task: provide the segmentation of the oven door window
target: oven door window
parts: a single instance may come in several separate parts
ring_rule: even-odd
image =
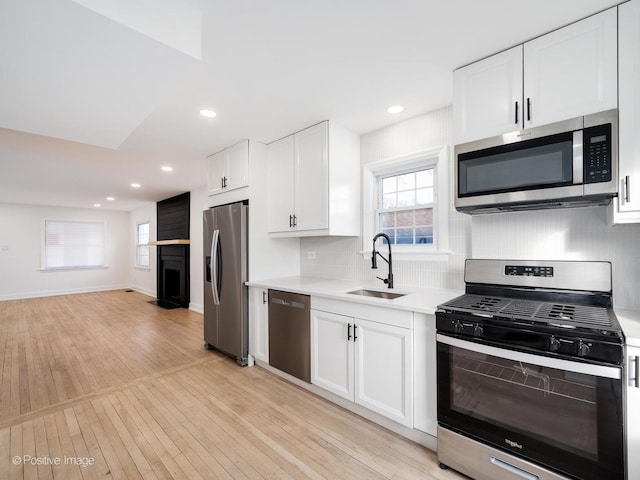
[[[566,133],[543,138],[530,140],[458,155],[459,196],[463,197],[569,185],[573,184],[573,133]]]
[[[443,425],[514,454],[525,457],[560,471],[575,472],[576,464],[583,470],[581,478],[615,478],[622,471],[622,421],[621,380],[597,376],[510,359],[510,351],[501,349],[506,355],[496,356],[438,342],[438,420]]]

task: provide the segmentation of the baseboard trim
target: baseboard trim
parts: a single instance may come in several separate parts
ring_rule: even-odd
[[[23,299],[36,298],[65,295],[97,292],[119,290],[128,288],[128,285],[114,285],[116,286],[95,287],[81,288],[50,291],[31,292],[27,292],[5,295],[0,295],[0,301],[16,300]]]
[[[155,298],[157,297],[156,291],[155,290],[151,290],[133,285],[131,285],[127,288],[134,290],[139,293]]]
[[[195,303],[190,303],[189,306],[189,310],[193,311],[200,314],[204,314],[204,309],[202,305]]]

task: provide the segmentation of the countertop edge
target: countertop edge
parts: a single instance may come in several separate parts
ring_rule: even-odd
[[[381,307],[433,315],[438,305],[463,294],[462,290],[416,287],[401,285],[392,291],[402,293],[407,292],[406,296],[391,300],[353,295],[346,292],[363,288],[384,291],[384,287],[377,283],[330,279],[316,277],[296,276],[284,277],[250,281],[246,282],[246,286],[270,289],[281,290],[289,292]],[[640,347],[640,310],[636,310],[621,308],[613,308],[625,336],[626,344],[635,347]]]
[[[625,336],[627,346],[640,347],[640,310],[635,310],[619,308],[614,308],[614,312],[619,322]]]
[[[272,289],[348,302],[427,314],[433,316],[438,305],[458,296],[464,293],[463,291],[435,288],[414,287],[403,285],[398,286],[391,291],[395,293],[403,293],[407,295],[394,299],[386,299],[353,295],[346,292],[364,288],[382,291],[388,291],[378,283],[336,280],[313,277],[294,276],[252,281],[245,282],[247,286],[254,287]]]

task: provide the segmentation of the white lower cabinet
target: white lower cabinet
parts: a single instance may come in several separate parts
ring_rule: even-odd
[[[626,391],[627,451],[627,479],[633,479],[640,478],[640,450],[640,371],[640,347],[627,347],[627,366]]]
[[[335,394],[350,400],[354,401],[354,343],[352,339],[354,319],[350,317],[322,311],[311,310],[311,382]]]
[[[249,287],[249,353],[256,360],[262,361],[269,364],[268,307],[268,290],[263,288],[253,287]]]
[[[316,385],[367,408],[408,427],[413,428],[413,336],[412,325],[412,314],[408,312],[398,312],[406,321],[407,327],[383,322],[385,318],[393,317],[392,310],[366,306],[361,313],[369,314],[367,319],[359,318],[350,315],[352,307],[347,307],[346,315],[315,309],[311,309],[311,382]]]
[[[414,428],[436,437],[437,433],[437,378],[436,359],[437,355],[436,344],[436,323],[434,315],[414,312],[414,327],[413,331],[414,345]]]

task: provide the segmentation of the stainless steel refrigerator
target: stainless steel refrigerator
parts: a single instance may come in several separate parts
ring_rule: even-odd
[[[248,206],[243,203],[235,203],[207,209],[203,212],[204,256],[204,335],[205,347],[217,350],[235,358],[239,365],[246,365],[248,356],[248,290],[245,284],[247,277],[247,224]]]

